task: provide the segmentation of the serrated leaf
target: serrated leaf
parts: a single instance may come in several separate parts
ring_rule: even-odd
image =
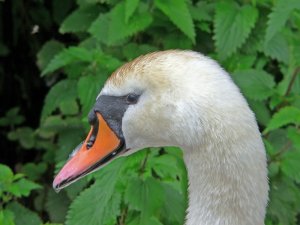
[[[10,186],[8,187],[7,191],[18,197],[25,196],[25,197],[29,196],[29,195],[32,190],[39,189],[42,187],[36,183],[33,182],[27,179],[23,178],[15,182]]]
[[[222,1],[217,3],[216,10],[214,25],[215,26],[214,33],[214,38],[217,51],[221,59],[224,59],[229,56],[237,50],[245,42],[256,22],[258,15],[257,9],[250,5],[238,6],[235,2],[231,1]]]
[[[76,87],[77,85],[75,80],[67,79],[59,82],[52,87],[48,93],[45,99],[45,101],[42,112],[41,119],[42,121],[54,111],[62,102],[75,100],[77,96],[77,92]]]
[[[275,87],[275,83],[272,76],[266,72],[261,70],[255,70],[251,69],[249,70],[239,71],[232,74],[232,76],[234,80],[241,89],[242,93],[247,97],[254,100],[262,100],[266,99],[272,95],[274,91],[273,90],[274,85]]]
[[[141,217],[140,224],[143,224],[161,208],[163,204],[164,200],[164,190],[160,182],[151,177],[149,177],[144,180],[137,178],[131,179],[127,187],[124,198],[126,203],[128,204],[131,209],[137,210],[141,212]],[[155,198],[151,197],[155,195]]]
[[[299,201],[300,195],[299,188],[293,180],[283,175],[280,179],[272,180],[270,187],[270,197],[271,201],[269,203],[268,209],[268,213],[272,215],[273,217],[277,218],[279,223],[275,223],[284,225],[287,224],[295,224],[297,212],[299,205]]]
[[[0,224],[3,225],[15,225],[14,220],[15,216],[13,212],[7,209],[1,209],[0,212]]]
[[[278,32],[283,28],[289,17],[291,12],[295,9],[300,9],[300,1],[298,0],[278,0],[274,6],[271,13],[269,15],[268,26],[266,32],[266,42],[267,42]]]
[[[33,129],[29,127],[19,127],[21,128],[17,128],[17,129],[10,132],[9,132],[7,136],[9,140],[19,141],[22,147],[26,149],[30,149],[34,147],[35,141],[35,135]]]
[[[79,108],[77,103],[75,99],[70,100],[64,101],[59,104],[59,107],[61,111],[64,115],[75,115],[79,112]]]
[[[3,164],[0,164],[0,181],[3,182],[7,182],[12,181],[14,175],[11,169],[7,166]]]
[[[55,71],[56,70],[72,63],[80,61],[85,62],[90,62],[93,60],[93,56],[90,51],[84,48],[78,47],[70,47],[70,48],[62,50],[61,52],[54,56],[54,57],[42,72],[42,76]]]
[[[97,225],[101,224],[112,225],[116,224],[117,215],[120,213],[121,193],[116,191],[115,190],[117,183],[118,179],[121,174],[124,159],[120,158],[109,164],[109,165],[95,173],[96,178],[96,182],[92,186],[81,193],[72,203],[69,210],[67,217],[66,225],[83,225],[81,224]]]
[[[27,163],[24,165],[23,165],[21,169],[22,173],[26,174],[27,177],[32,180],[36,180],[39,179],[46,170],[47,168],[47,164],[45,162],[41,162],[37,164],[33,163]]]
[[[16,225],[39,225],[43,223],[37,213],[30,210],[24,207],[24,206],[17,202],[11,202],[7,207],[10,211],[14,212],[15,218],[14,220],[15,224]]]
[[[99,76],[83,76],[85,77],[81,77],[79,81],[77,86],[79,99],[82,106],[82,112],[83,116],[87,116],[88,113],[91,109],[94,104],[95,104],[96,98],[99,93],[101,86],[102,86],[100,81]]]
[[[141,0],[125,0],[125,22],[127,23],[130,18],[133,14],[137,8],[140,1]]]
[[[288,133],[287,135],[289,139],[290,140],[291,140],[293,144],[296,148],[300,149],[300,130],[295,127],[289,127],[288,129]]]
[[[275,35],[267,42],[265,42],[264,47],[264,53],[274,59],[276,59],[281,62],[288,63],[289,61],[289,48],[288,44],[286,40],[282,34],[279,33]]]
[[[185,0],[155,0],[155,4],[157,8],[161,10],[181,31],[191,39],[194,44],[195,42],[195,36],[196,36],[195,32],[194,25],[191,14],[188,8],[187,3]]]
[[[92,5],[87,5],[87,6],[80,8],[79,8],[71,13],[62,23],[59,30],[60,33],[75,32],[83,32],[87,30],[92,22],[96,19],[100,11],[98,6]]]
[[[294,124],[300,124],[300,109],[297,108],[292,106],[288,106],[281,109],[281,110],[274,114],[268,125],[264,131],[264,133],[267,133],[273,130],[291,123]]]
[[[152,21],[152,17],[150,13],[146,11],[133,14],[127,23],[125,21],[125,5],[123,1],[114,7],[109,13],[102,14],[94,21],[88,31],[98,40],[107,45],[111,45],[116,44],[121,41],[130,36],[145,29],[150,25]]]
[[[299,164],[300,158],[300,149],[297,151],[293,151],[285,153],[282,158],[281,165],[280,165],[282,170],[284,174],[293,179],[297,182],[299,183],[300,181],[300,162]]]
[[[175,224],[179,225],[184,224],[185,214],[185,210],[187,207],[187,203],[186,198],[183,193],[179,192],[170,185],[168,184],[163,184],[165,198],[164,202],[163,211],[162,210],[164,216],[171,215],[173,215],[169,217],[165,219],[167,219],[175,225]]]
[[[260,124],[266,126],[271,118],[271,114],[269,109],[267,107],[265,103],[260,101],[256,101],[248,100],[250,107],[254,112],[257,119]]]
[[[52,189],[49,189],[47,194],[46,201],[45,205],[49,216],[51,221],[54,222],[64,222],[65,217],[67,213],[69,204],[70,204],[70,200],[67,196],[65,192],[57,193]]]
[[[37,64],[40,70],[44,70],[54,56],[60,52],[64,47],[64,46],[62,43],[55,40],[51,40],[47,42],[46,42],[37,54]]]

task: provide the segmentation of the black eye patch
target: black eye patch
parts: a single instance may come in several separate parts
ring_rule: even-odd
[[[90,124],[93,125],[97,122],[97,119],[96,112],[99,112],[102,116],[109,126],[115,133],[119,138],[123,138],[122,125],[122,119],[129,105],[136,104],[138,100],[140,95],[134,94],[135,93],[131,93],[124,96],[115,96],[103,95],[99,96],[90,112],[89,111],[88,119]]]

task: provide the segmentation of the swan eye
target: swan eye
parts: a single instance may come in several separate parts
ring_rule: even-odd
[[[138,100],[139,97],[140,96],[132,93],[130,95],[129,93],[126,97],[126,102],[129,104],[136,104]]]

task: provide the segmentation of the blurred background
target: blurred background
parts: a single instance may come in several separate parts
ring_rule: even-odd
[[[0,0],[0,7],[0,177],[0,225],[74,224],[133,225],[183,225],[187,200],[187,179],[181,150],[173,147],[146,149],[130,157],[118,159],[103,169],[74,184],[57,194],[51,188],[53,177],[65,162],[73,148],[82,141],[88,131],[87,114],[106,79],[120,65],[142,54],[158,50],[171,49],[192,49],[214,58],[229,72],[245,96],[256,115],[268,154],[270,197],[266,219],[266,225],[300,225],[300,63],[300,0],[240,0],[236,1],[190,0],[33,0]]]

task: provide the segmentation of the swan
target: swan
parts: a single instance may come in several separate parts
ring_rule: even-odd
[[[188,172],[189,188],[189,200],[185,225],[263,225],[268,197],[268,182],[265,150],[255,118],[246,101],[228,74],[213,60],[199,53],[186,50],[168,50],[143,55],[122,66],[114,72],[106,82],[88,116],[91,125],[91,129],[85,141],[74,150],[70,159],[54,179],[53,186],[56,190],[60,190],[78,179],[108,163],[113,159],[119,156],[131,154],[140,149],[148,147],[177,146],[183,150],[185,163]]]

